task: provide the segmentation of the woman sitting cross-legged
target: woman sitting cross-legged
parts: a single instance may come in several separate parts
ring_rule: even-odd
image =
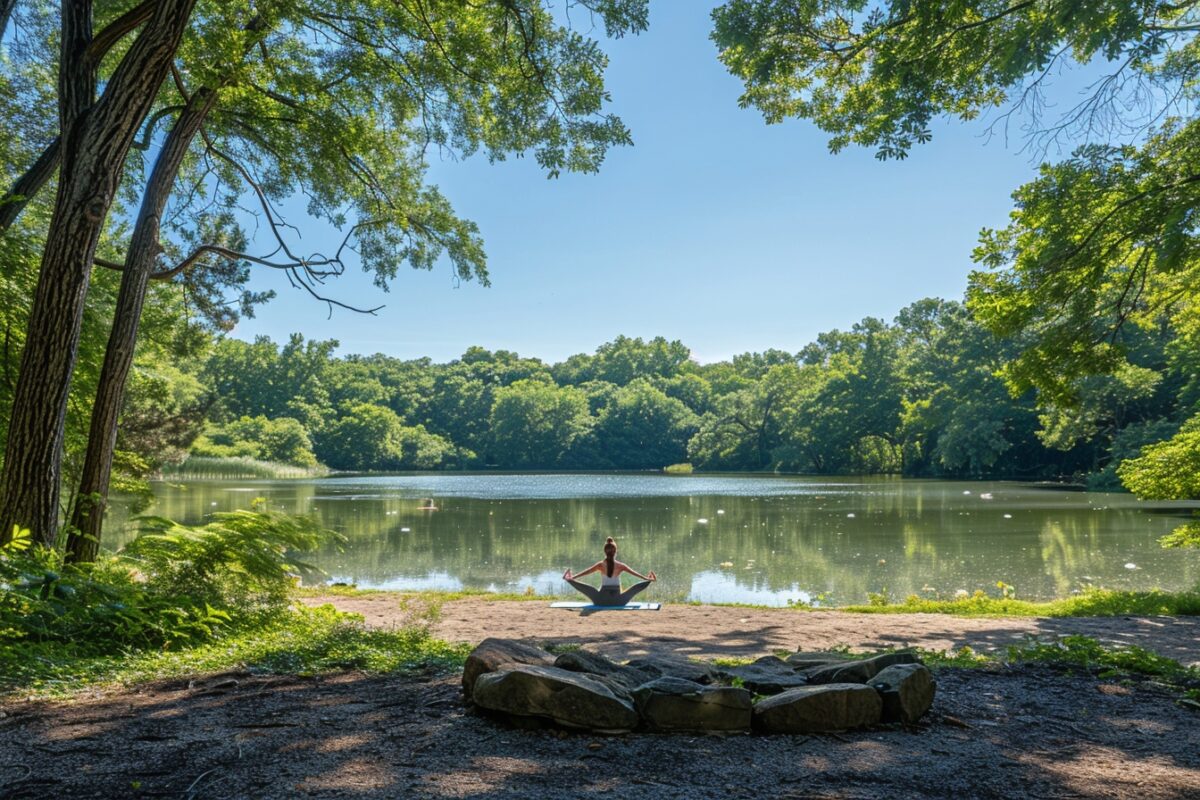
[[[648,576],[642,575],[625,564],[615,559],[617,546],[613,537],[608,537],[604,545],[605,558],[575,576],[568,567],[563,577],[570,585],[583,594],[594,604],[600,606],[626,606],[632,598],[658,579],[652,570]],[[620,577],[621,573],[628,573],[643,580],[622,592]],[[601,586],[597,588],[577,580],[594,572],[601,572]]]

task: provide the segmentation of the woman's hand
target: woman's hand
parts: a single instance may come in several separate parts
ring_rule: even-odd
[[[563,580],[568,581],[572,580],[574,577],[570,568],[567,568],[563,575]]]
[[[654,571],[649,571],[648,576],[650,581],[657,581],[657,579],[656,575]]]

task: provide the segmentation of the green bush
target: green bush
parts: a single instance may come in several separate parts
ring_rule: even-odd
[[[14,538],[0,550],[0,645],[11,648],[53,643],[76,656],[104,655],[136,649],[166,648],[208,640],[221,629],[263,620],[286,608],[296,574],[312,570],[293,555],[310,551],[338,536],[320,528],[310,519],[263,511],[240,511],[215,515],[213,523],[192,528],[159,518],[145,518],[143,533],[116,556],[108,556],[90,564],[65,564],[61,552],[31,544],[27,531],[16,530]]]
[[[312,518],[262,510],[214,513],[213,521],[202,526],[185,526],[164,518],[144,516],[140,534],[120,552],[124,560],[137,566],[148,584],[163,595],[184,600],[194,605],[206,604],[240,613],[278,610],[286,605],[297,576],[319,572],[315,568],[295,558],[295,554],[313,551],[327,541],[341,541],[340,535],[320,528]]]
[[[131,648],[164,647],[180,642],[202,641],[233,619],[228,611],[202,603],[189,603],[163,594],[141,579],[121,558],[108,558],[93,564],[78,565],[64,564],[61,553],[38,545],[28,546],[25,538],[18,538],[0,550],[0,644],[9,649],[32,643],[58,643],[81,655],[105,653]]]

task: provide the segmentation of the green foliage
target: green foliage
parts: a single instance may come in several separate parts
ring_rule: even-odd
[[[297,621],[287,610],[297,571],[308,570],[294,555],[338,539],[337,535],[321,529],[309,520],[264,511],[217,514],[211,523],[194,529],[156,518],[145,519],[146,531],[118,554],[83,564],[64,564],[61,552],[31,544],[29,532],[18,529],[0,554],[0,688],[37,688],[43,680],[104,681],[104,671],[157,656],[129,655],[147,651],[166,653],[257,630],[271,636]],[[297,648],[304,663],[331,665],[356,658],[368,663],[371,653],[355,655],[353,636],[333,630],[327,618],[325,638]],[[228,658],[236,648],[210,651],[208,658]],[[282,663],[287,654],[275,651],[274,658]]]
[[[756,107],[770,123],[800,116],[829,133],[833,152],[852,144],[875,148],[878,159],[904,158],[915,145],[931,141],[933,122],[939,116],[973,120],[992,108],[1005,128],[1022,115],[1028,142],[1039,152],[1074,149],[1065,161],[1044,164],[1037,178],[1016,190],[1009,226],[983,232],[973,258],[983,268],[971,275],[967,302],[975,320],[1002,340],[987,355],[971,352],[974,337],[959,341],[959,352],[973,357],[938,365],[943,379],[906,396],[895,392],[873,396],[902,399],[903,435],[885,441],[906,465],[976,474],[1028,464],[1029,396],[1036,391],[1043,444],[1072,453],[1063,465],[1098,475],[1096,485],[1112,485],[1116,464],[1140,435],[1144,445],[1161,440],[1165,422],[1191,415],[1200,396],[1200,325],[1196,311],[1200,274],[1194,210],[1200,202],[1200,122],[1196,118],[1199,3],[972,0],[952,3],[779,0],[729,0],[713,11],[713,35],[723,64],[744,83],[741,105]],[[1101,72],[1078,101],[1054,112],[1042,93],[1058,74],[1074,65]],[[943,336],[927,334],[940,310],[923,300],[904,326],[936,351]],[[836,450],[870,462],[889,455],[879,432],[865,452],[863,438]],[[892,411],[881,401],[862,421],[846,416],[835,425],[855,431]],[[786,460],[817,459],[826,470],[826,453],[810,453],[792,436]],[[1019,401],[1014,404],[996,396],[996,372]],[[1176,441],[1176,459],[1195,444],[1185,437]],[[801,418],[820,426],[820,416],[805,412]],[[832,372],[831,388],[845,380]]]
[[[1038,662],[1084,669],[1095,672],[1101,677],[1112,677],[1130,674],[1193,682],[1200,679],[1200,670],[1182,666],[1179,662],[1137,646],[1107,646],[1089,637],[1073,635],[1052,643],[1032,642],[1019,646],[1009,646],[1008,659],[1013,662]]]
[[[1032,393],[1013,398],[998,373],[1018,345],[994,337],[960,303],[929,299],[903,309],[892,324],[869,318],[847,330],[824,333],[798,353],[748,353],[714,364],[679,363],[673,342],[624,339],[552,366],[511,352],[471,348],[459,359],[442,365],[423,359],[405,361],[381,355],[333,357],[333,342],[313,343],[294,336],[282,348],[267,340],[218,344],[201,379],[218,381],[209,432],[196,443],[186,471],[226,468],[198,457],[204,454],[259,453],[270,447],[269,425],[287,424],[290,442],[302,442],[301,429],[311,438],[316,459],[332,468],[352,470],[434,469],[489,466],[509,468],[656,469],[686,460],[701,470],[771,470],[823,473],[892,472],[909,475],[1044,477],[1098,475],[1097,481],[1115,482],[1116,462],[1178,430],[1171,418],[1186,400],[1179,392],[1186,377],[1170,359],[1171,337],[1146,335],[1138,344],[1138,361],[1119,376],[1081,383],[1089,402],[1075,407],[1037,407]],[[626,385],[591,378],[597,359],[634,376]],[[221,375],[255,370],[268,377],[263,381],[226,380]],[[230,414],[233,409],[259,414],[245,419]],[[271,421],[271,413],[287,414],[289,422]]]
[[[949,599],[926,598],[911,596],[898,603],[893,603],[883,594],[869,596],[869,605],[845,607],[841,610],[863,613],[934,613],[973,617],[1048,617],[1192,615],[1200,615],[1200,592],[1171,593],[1158,591],[1141,592],[1089,589],[1076,596],[1045,602],[1020,601],[1002,589],[1000,597],[992,597],[981,591]]]
[[[295,558],[296,554],[313,551],[322,544],[341,542],[341,535],[321,528],[313,519],[263,510],[243,511],[214,513],[213,521],[201,526],[189,527],[158,517],[142,517],[141,533],[121,551],[121,556],[137,566],[147,577],[147,583],[163,594],[190,602],[247,611],[275,611],[285,606],[296,574],[316,574],[314,568]]]
[[[670,397],[644,379],[638,379],[616,391],[597,418],[595,428],[596,445],[605,461],[618,469],[648,469],[681,461],[686,455],[687,442],[698,427],[696,415],[681,401]]]
[[[730,0],[713,11],[715,41],[726,68],[745,83],[740,105],[757,107],[771,123],[794,117],[810,119],[831,135],[830,149],[836,152],[851,144],[875,148],[878,158],[904,158],[914,145],[930,141],[933,117],[943,115],[970,120],[1009,101],[1037,103],[1037,81],[1069,62],[1120,62],[1144,83],[1101,87],[1109,92],[1096,102],[1101,110],[1147,85],[1170,95],[1192,75],[1183,67],[1194,58],[1191,42],[1194,3],[1052,0],[1043,3],[984,0],[944,3],[784,0]],[[1076,125],[1098,124],[1095,118],[1074,121]]]
[[[86,565],[65,565],[59,552],[38,545],[30,547],[26,537],[23,544],[10,544],[0,551],[0,650],[17,656],[32,647],[53,646],[80,656],[115,652],[128,648],[163,647],[204,640],[232,621],[228,610],[165,595],[117,558]]]
[[[584,445],[593,425],[586,397],[582,391],[573,387],[559,387],[550,382],[528,379],[497,389],[489,420],[491,461],[501,467],[519,469],[570,466],[576,448]]]
[[[429,433],[423,425],[405,426],[399,416],[387,407],[358,403],[345,409],[341,417],[327,425],[317,437],[317,450],[322,460],[334,469],[355,470],[382,469],[386,470],[419,469],[435,469],[457,462],[458,450],[442,437]]]
[[[1187,500],[1200,498],[1200,413],[1187,421],[1172,438],[1143,447],[1139,456],[1123,462],[1117,469],[1117,474],[1124,485],[1140,497],[1154,499]],[[1165,547],[1200,547],[1200,522],[1190,522],[1178,528],[1160,540]]]
[[[1126,461],[1118,470],[1118,474],[1125,486],[1140,497],[1151,499],[1183,500],[1200,498],[1200,415],[1192,417],[1171,439],[1144,447],[1139,457]]]
[[[19,650],[0,648],[0,692],[42,695],[69,695],[87,687],[111,684],[134,684],[146,681],[240,669],[269,673],[313,674],[346,669],[385,673],[402,673],[433,669],[446,672],[461,668],[470,646],[451,644],[431,638],[426,629],[418,626],[385,630],[365,628],[360,616],[338,613],[330,605],[317,608],[299,608],[240,629],[228,630],[215,641],[184,648],[86,656],[61,646],[43,645]]]
[[[302,467],[274,462],[266,462],[244,457],[226,457],[222,458],[192,455],[180,464],[165,466],[162,471],[163,476],[174,479],[208,480],[215,479],[244,479],[248,478],[279,479],[314,477],[328,474],[328,470],[322,466],[312,467]]]
[[[317,466],[317,461],[307,431],[298,420],[288,417],[271,420],[261,415],[253,418],[244,416],[227,424],[212,427],[193,443],[191,451],[198,456],[218,458],[243,457],[256,460],[269,461],[304,467]]]

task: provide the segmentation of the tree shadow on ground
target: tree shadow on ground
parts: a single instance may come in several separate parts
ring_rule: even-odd
[[[631,735],[607,738],[555,730],[523,730],[476,714],[462,703],[458,676],[379,677],[350,672],[316,678],[255,676],[239,673],[160,683],[76,701],[9,703],[0,724],[0,795],[9,798],[90,797],[255,798],[569,798],[633,792],[658,798],[1095,797],[1183,798],[1200,796],[1200,758],[1191,739],[1197,718],[1166,694],[1143,687],[1127,688],[1033,666],[1006,670],[941,670],[935,711],[917,728],[892,726],[828,736]]]

